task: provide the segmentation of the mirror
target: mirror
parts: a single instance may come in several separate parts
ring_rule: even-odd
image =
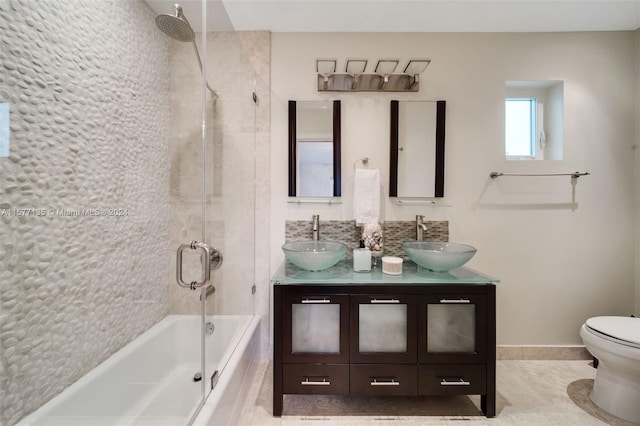
[[[391,100],[390,153],[390,176],[389,197],[421,198],[444,197],[444,160],[446,101],[403,101]]]
[[[341,149],[340,144],[341,126],[340,115],[341,117],[340,101],[289,101],[289,184],[288,195],[292,197],[337,197],[341,195]]]

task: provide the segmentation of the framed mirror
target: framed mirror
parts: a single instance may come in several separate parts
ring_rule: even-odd
[[[444,196],[445,135],[446,101],[403,101],[391,100],[390,132],[390,175],[389,196],[403,198],[431,198]]]
[[[288,149],[289,157],[288,196],[293,197],[341,197],[341,116],[340,101],[296,101],[290,100],[288,106]]]

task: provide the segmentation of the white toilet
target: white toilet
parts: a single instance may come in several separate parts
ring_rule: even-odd
[[[608,412],[625,420],[636,423],[640,423],[640,318],[629,317],[603,316],[588,319],[580,330],[580,334],[587,350],[599,361],[594,387],[591,396],[592,401],[598,406]]]

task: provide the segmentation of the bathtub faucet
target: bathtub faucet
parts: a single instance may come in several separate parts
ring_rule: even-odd
[[[423,239],[424,234],[427,230],[427,226],[423,223],[424,221],[424,216],[422,215],[416,215],[416,240],[418,241],[422,241]]]
[[[313,241],[318,241],[320,236],[320,232],[319,215],[313,215],[312,220],[312,237]]]

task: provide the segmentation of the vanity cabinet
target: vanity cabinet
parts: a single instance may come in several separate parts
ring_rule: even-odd
[[[279,417],[283,412],[283,394],[324,394],[394,396],[471,394],[481,395],[481,408],[487,417],[495,416],[495,286],[492,282],[467,284],[461,283],[384,283],[384,277],[377,283],[278,283],[274,283],[274,369],[273,414]]]

